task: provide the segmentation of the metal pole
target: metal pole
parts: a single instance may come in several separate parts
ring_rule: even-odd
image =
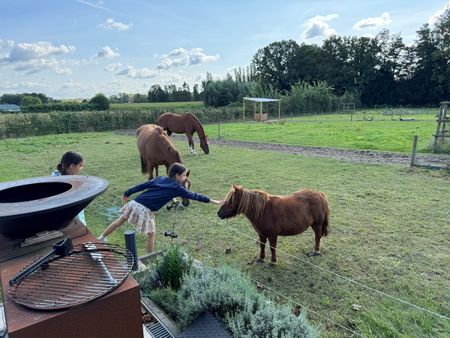
[[[413,141],[413,146],[412,150],[410,166],[414,166],[415,160],[416,150],[418,138],[418,135],[415,135]]]
[[[133,266],[133,270],[137,270],[138,268],[138,261],[135,236],[135,231],[133,230],[126,230],[124,233],[126,248],[132,253],[134,260]]]

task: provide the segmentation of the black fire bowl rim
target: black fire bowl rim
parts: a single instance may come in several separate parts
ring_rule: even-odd
[[[68,190],[62,193],[44,198],[35,200],[7,203],[0,203],[0,223],[2,218],[16,217],[19,215],[26,215],[61,209],[67,207],[88,201],[93,199],[107,190],[109,182],[102,178],[94,176],[74,175],[64,175],[62,176],[50,176],[36,177],[13,181],[3,182],[0,183],[0,193],[4,190],[16,187],[41,183],[52,183],[57,182],[70,184],[72,187]]]

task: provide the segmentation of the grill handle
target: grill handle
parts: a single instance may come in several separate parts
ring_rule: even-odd
[[[32,264],[20,272],[14,277],[9,281],[9,285],[11,286],[18,283],[26,277],[28,276],[38,269],[44,264],[50,260],[54,255],[65,256],[69,254],[73,250],[73,246],[70,238],[66,238],[56,243],[51,247],[54,248],[50,252],[43,257]]]

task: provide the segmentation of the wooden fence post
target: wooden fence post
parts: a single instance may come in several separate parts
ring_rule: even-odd
[[[413,146],[412,150],[410,166],[414,166],[415,164],[415,159],[417,144],[418,139],[418,135],[415,135],[413,139]]]

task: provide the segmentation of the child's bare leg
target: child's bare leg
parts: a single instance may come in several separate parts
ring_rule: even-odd
[[[147,249],[147,253],[150,253],[154,251],[155,236],[156,232],[155,231],[151,233],[148,233]]]
[[[114,230],[122,225],[127,219],[126,217],[122,216],[120,216],[117,220],[113,221],[103,232],[101,236],[106,237],[111,234]]]

